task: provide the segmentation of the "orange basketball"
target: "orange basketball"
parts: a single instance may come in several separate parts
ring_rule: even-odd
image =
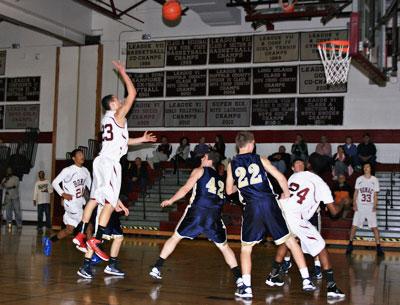
[[[163,5],[162,12],[163,18],[168,21],[174,21],[180,18],[181,17],[181,13],[182,11],[180,3],[176,0],[167,0],[165,4]]]
[[[284,4],[282,8],[285,13],[293,13],[295,11],[295,7],[294,4]]]

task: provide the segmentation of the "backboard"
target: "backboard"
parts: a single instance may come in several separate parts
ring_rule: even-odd
[[[350,54],[353,59],[353,64],[365,74],[374,82],[383,87],[390,76],[397,76],[397,59],[399,48],[398,30],[393,31],[393,24],[397,29],[397,20],[398,16],[397,9],[397,1],[393,0],[357,0],[353,2],[353,12],[350,18],[350,22],[349,26],[351,49]]]

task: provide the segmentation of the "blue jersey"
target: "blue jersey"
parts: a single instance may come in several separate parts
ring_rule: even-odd
[[[239,197],[242,203],[247,204],[245,203],[257,202],[265,198],[265,196],[275,196],[274,192],[266,171],[265,170],[259,155],[250,153],[240,154],[235,156],[231,162],[232,172],[233,178],[239,191]]]
[[[209,167],[204,167],[204,172],[200,179],[196,183],[192,191],[192,195],[190,201],[190,205],[194,207],[213,208],[218,207],[222,207],[225,199],[224,192],[225,185],[222,179],[213,168]]]

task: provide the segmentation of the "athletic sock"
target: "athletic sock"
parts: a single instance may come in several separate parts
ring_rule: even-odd
[[[235,266],[237,267],[231,268],[231,270],[236,281],[242,276],[241,273],[239,266]]]
[[[280,269],[281,265],[282,264],[274,260],[272,264],[272,269],[270,273],[273,277],[279,274]]]
[[[242,277],[244,285],[249,286],[251,286],[251,275],[249,274],[243,274]]]
[[[98,225],[97,231],[95,237],[96,239],[101,240],[102,240],[103,235],[105,230],[105,227]]]
[[[49,239],[53,242],[55,242],[59,240],[58,236],[56,235],[58,234],[54,235]]]
[[[291,257],[289,256],[285,256],[284,259],[284,261],[289,262],[291,259]]]
[[[315,266],[321,267],[321,264],[319,260],[315,260],[314,263]]]
[[[305,268],[300,268],[299,270],[302,278],[305,279],[309,278],[310,276],[309,277],[309,272],[307,267],[303,267]]]
[[[160,257],[159,257],[156,262],[154,266],[155,267],[158,269],[161,269],[165,261],[165,259],[164,259]]]
[[[330,287],[335,284],[334,278],[334,274],[332,269],[326,269],[328,270],[324,270],[326,277],[327,283],[327,287]]]
[[[91,259],[85,257],[84,260],[84,268],[89,268],[91,264]]]
[[[88,225],[88,223],[84,223],[82,220],[75,229],[78,233],[79,232],[83,234],[86,234],[87,229]]]

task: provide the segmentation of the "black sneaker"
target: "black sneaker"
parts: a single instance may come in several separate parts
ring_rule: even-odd
[[[353,249],[353,245],[352,244],[348,244],[346,251],[346,255],[350,255],[352,253]]]
[[[281,272],[287,274],[289,270],[292,266],[291,260],[287,261],[285,260],[282,264],[281,268]]]
[[[124,272],[115,265],[109,265],[104,269],[104,273],[117,276],[125,276],[125,272]]]
[[[323,276],[322,275],[322,271],[320,266],[314,266],[314,270],[313,277],[319,280],[320,278],[321,280]]]
[[[376,252],[377,250],[377,255],[381,257],[384,256],[384,253],[380,245],[377,245]]]
[[[247,286],[244,284],[237,288],[237,289],[235,293],[235,296],[245,299],[249,299],[253,298],[252,290],[251,286]]]
[[[161,280],[162,279],[161,270],[156,267],[153,267],[149,274],[153,279]]]
[[[284,285],[284,281],[283,280],[279,274],[277,274],[273,276],[270,274],[269,274],[265,282],[267,285],[272,287],[276,286],[280,287]]]
[[[330,298],[344,298],[345,296],[345,294],[335,285],[337,284],[334,284],[328,287],[327,288],[327,297]]]
[[[93,278],[93,274],[91,268],[89,267],[81,267],[77,272],[77,274],[83,278],[87,279],[91,279]]]

